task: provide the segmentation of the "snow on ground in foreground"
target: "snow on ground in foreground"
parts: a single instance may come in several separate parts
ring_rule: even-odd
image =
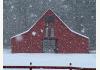
[[[69,66],[70,61],[72,64],[72,66],[79,67],[92,68],[96,68],[96,54],[91,54],[93,53],[89,54],[57,54],[43,53],[20,53],[12,54],[11,51],[12,50],[4,49],[3,60],[3,65],[20,66],[20,65],[23,66],[29,66],[30,64],[30,62],[32,62],[32,66]],[[26,69],[20,69],[22,70],[28,70]],[[6,69],[9,70],[14,70],[12,69]],[[18,70],[19,70],[19,69],[15,69]],[[4,70],[6,70],[5,68]]]
[[[23,54],[21,53],[17,54],[4,54],[3,57],[3,65],[13,65],[11,66],[16,65],[20,66],[20,65],[24,66],[22,65],[29,66],[30,62],[32,62],[32,65],[35,66],[69,66],[70,61],[72,64],[72,66],[79,67],[94,68],[96,67],[96,60],[95,62],[96,58],[95,54],[49,54],[43,53],[45,54],[41,53],[43,54],[37,53],[25,54],[24,52]]]
[[[11,49],[3,49],[3,54],[11,54]]]

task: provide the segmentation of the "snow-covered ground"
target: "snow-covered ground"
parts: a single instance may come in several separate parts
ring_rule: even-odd
[[[72,66],[81,67],[91,67],[89,68],[94,67],[95,67],[95,54],[38,54],[40,53],[32,54],[24,54],[21,53],[17,54],[4,54],[4,57],[3,55],[4,60],[2,61],[4,61],[4,65],[24,65],[28,66],[30,63],[31,62],[32,62],[34,66],[68,66],[71,61],[72,65]]]
[[[42,53],[18,53],[14,54],[10,53],[10,49],[9,51],[7,50],[3,50],[7,52],[4,52],[3,59],[3,65],[8,65],[15,66],[13,65],[21,66],[19,65],[23,66],[26,65],[24,66],[29,66],[31,61],[32,63],[32,65],[35,66],[69,66],[69,63],[72,63],[72,66],[77,67],[93,68],[96,68],[96,55],[94,54],[56,54]]]

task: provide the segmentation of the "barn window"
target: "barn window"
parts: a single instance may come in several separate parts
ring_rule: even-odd
[[[51,28],[51,37],[54,37],[54,28]]]
[[[43,52],[50,53],[54,53],[56,48],[56,41],[54,35],[54,26],[53,28],[54,24],[54,18],[56,18],[52,15],[50,16],[46,16],[45,19],[45,25],[46,23],[45,28],[45,37],[43,41]]]
[[[55,52],[56,44],[56,40],[54,39],[50,40],[52,39],[44,39],[43,42],[43,52],[50,53],[54,53]]]
[[[45,36],[48,37],[48,28],[46,28],[46,31]]]
[[[55,19],[54,15],[50,15],[52,16],[47,16],[45,17],[45,21],[46,23],[50,23],[54,22],[54,17]]]

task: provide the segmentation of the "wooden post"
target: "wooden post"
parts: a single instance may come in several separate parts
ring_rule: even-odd
[[[30,67],[30,70],[32,70],[32,67]]]
[[[28,69],[32,70],[32,66],[31,68],[32,62],[30,62],[30,68]]]
[[[72,70],[72,63],[69,63],[70,69],[68,70]]]

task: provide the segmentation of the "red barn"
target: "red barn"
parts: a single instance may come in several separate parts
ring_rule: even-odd
[[[40,19],[28,30],[27,31],[12,37],[11,40],[11,45],[12,53],[88,53],[89,51],[89,39],[87,37],[73,31],[55,14],[52,10],[49,10],[45,12],[41,18],[40,16]]]

